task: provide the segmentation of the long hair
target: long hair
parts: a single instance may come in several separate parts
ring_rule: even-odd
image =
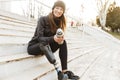
[[[51,31],[54,32],[56,31],[57,27],[56,23],[54,21],[54,16],[52,12],[51,13],[50,12],[48,16],[49,18],[49,22],[51,27]],[[65,31],[66,25],[66,20],[64,14],[60,17],[60,25],[59,25],[62,30]]]

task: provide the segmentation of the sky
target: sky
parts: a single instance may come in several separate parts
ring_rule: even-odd
[[[77,18],[81,18],[85,21],[83,22],[94,20],[98,14],[97,10],[96,1],[94,0],[62,0],[65,2],[68,9],[68,12],[67,13],[72,16]],[[120,0],[115,0],[118,6],[120,6]],[[81,6],[83,5],[83,10]]]
[[[76,0],[62,0],[65,2],[66,6],[66,14],[72,16],[70,17],[79,18],[77,19],[83,18],[87,20],[89,20],[89,19],[94,17],[96,14],[96,12],[94,8],[94,3],[95,5],[94,0],[78,0],[80,1]],[[20,2],[19,1],[17,5],[16,3],[12,3],[14,4],[13,7],[14,8],[13,11],[17,10],[17,9],[16,10],[14,6],[16,6],[16,8],[18,7],[22,9],[23,7],[24,9],[26,5],[24,5],[24,4],[22,1]],[[48,0],[40,0],[40,1],[49,6],[52,7],[54,3],[56,0],[52,0],[48,2]],[[84,6],[84,8],[82,11],[81,4],[85,5]],[[22,13],[23,12],[21,9],[21,12],[17,11],[16,12]],[[46,12],[49,10],[45,10]],[[20,5],[19,3],[21,3]]]
[[[62,0],[65,2],[66,6],[66,11],[67,15],[71,15],[69,16],[79,19],[84,18],[85,21],[88,21],[95,18],[97,14],[95,7],[96,4],[94,0]],[[44,0],[44,3],[48,4],[49,6],[50,4],[51,8],[56,0],[51,0],[49,4],[48,3],[48,1],[46,0]],[[84,8],[82,9],[81,5],[82,7],[82,3]]]
[[[74,16],[72,17],[81,18],[79,19],[84,18],[85,21],[88,21],[95,18],[97,14],[97,12],[95,8],[96,6],[95,5],[95,1],[93,0],[78,0],[80,1],[76,0],[69,0],[71,1],[67,0],[64,0],[66,4],[66,6],[70,9],[68,11],[69,15]]]
[[[84,21],[90,21],[92,18],[92,20],[96,18],[97,14],[97,13],[96,9],[97,11],[95,0],[62,0],[65,2],[66,6],[66,14],[71,16],[72,17],[79,19],[84,19]],[[45,0],[40,0],[40,1],[49,6],[52,7],[54,3],[56,0],[49,0],[51,1]],[[19,9],[15,9],[19,7],[20,8],[25,8],[26,4],[25,6],[24,3],[23,4],[22,1],[20,5],[18,1],[18,4],[13,3],[14,5],[13,8],[14,8],[13,12],[14,11]],[[118,4],[119,2],[120,4],[120,0],[116,0]],[[20,13],[23,12],[21,9],[21,12],[17,11],[15,11]],[[46,11],[49,11],[45,9],[46,12],[49,13]],[[15,8],[14,6],[15,6],[16,6]],[[83,6],[83,10],[82,8]]]

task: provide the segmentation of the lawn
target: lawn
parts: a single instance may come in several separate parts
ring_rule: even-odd
[[[108,31],[106,31],[115,37],[120,40],[120,33],[115,33]]]

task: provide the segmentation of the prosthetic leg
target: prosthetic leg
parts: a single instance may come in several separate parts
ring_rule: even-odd
[[[68,78],[67,74],[62,73],[59,69],[59,67],[57,67],[57,64],[54,54],[53,54],[49,45],[40,45],[40,48],[44,53],[50,63],[54,65],[56,72],[57,70],[58,80],[68,80]]]

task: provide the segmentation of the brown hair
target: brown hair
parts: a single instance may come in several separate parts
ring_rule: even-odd
[[[54,16],[52,12],[48,15],[49,19],[49,22],[51,27],[51,31],[54,32],[56,31],[57,27],[56,23],[54,21]],[[59,18],[60,20],[60,25],[59,25],[62,30],[65,31],[66,25],[66,20],[64,14],[61,14],[63,15]]]

